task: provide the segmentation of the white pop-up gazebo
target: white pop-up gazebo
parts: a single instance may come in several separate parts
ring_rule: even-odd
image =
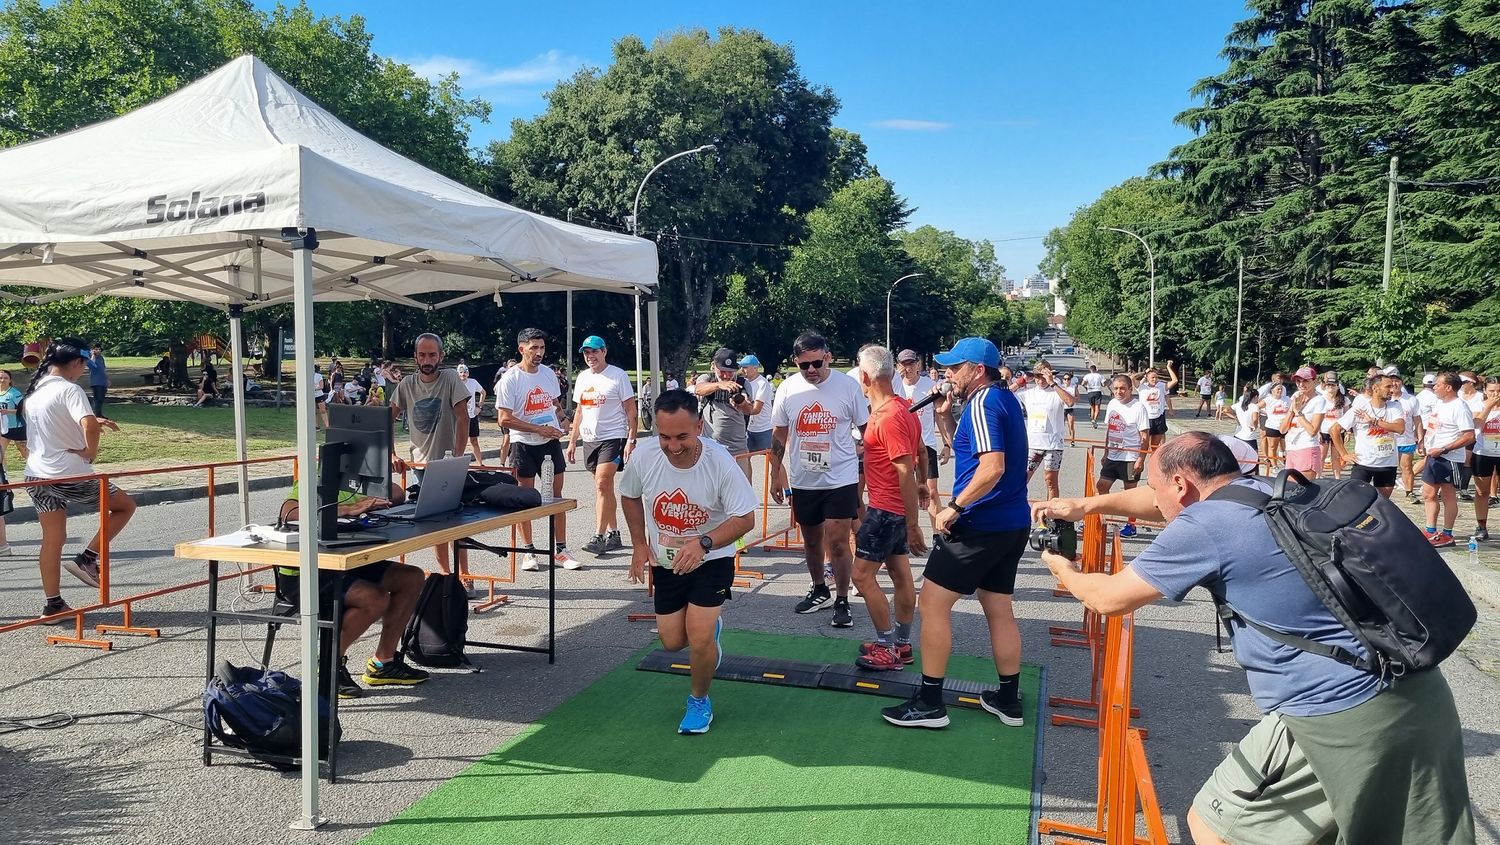
[[[314,300],[381,300],[429,310],[510,294],[591,289],[648,297],[651,373],[660,371],[654,290],[658,269],[656,247],[648,240],[564,223],[499,202],[404,158],[349,128],[249,55],[156,102],[109,121],[0,152],[0,300],[35,303],[76,295],[113,295],[185,300],[227,310],[231,322],[237,432],[243,459],[244,415],[240,320],[243,311],[293,301],[297,391],[297,451],[302,467],[314,466],[314,412],[310,396]],[[317,519],[300,520],[302,657],[308,688],[317,689]],[[303,765],[302,813],[292,826],[311,829],[322,822],[318,815],[318,766]],[[303,697],[303,760],[318,760],[316,697]],[[316,514],[315,485],[300,485],[301,514]],[[19,285],[48,288],[54,293],[26,296],[4,288]],[[434,292],[454,294],[429,304],[412,296]]]

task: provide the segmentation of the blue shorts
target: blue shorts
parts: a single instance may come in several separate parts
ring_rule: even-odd
[[[1435,486],[1440,485],[1454,485],[1454,466],[1451,461],[1443,457],[1429,455],[1421,473],[1422,481],[1426,484]]]
[[[1414,455],[1416,450],[1416,444],[1410,444],[1408,445],[1397,446],[1397,450],[1399,454]]]

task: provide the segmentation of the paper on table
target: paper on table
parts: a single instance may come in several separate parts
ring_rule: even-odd
[[[263,542],[265,538],[248,529],[242,529],[229,534],[212,537],[198,541],[196,545],[215,547],[221,547],[240,548],[258,545]]]

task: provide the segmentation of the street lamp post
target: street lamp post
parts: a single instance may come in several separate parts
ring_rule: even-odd
[[[888,291],[886,307],[885,332],[885,340],[888,351],[891,345],[891,301],[894,290],[899,283],[907,279],[926,276],[924,273],[913,273],[899,278],[893,282]]]
[[[1150,278],[1150,305],[1148,351],[1148,366],[1154,368],[1156,311],[1155,304],[1156,292],[1154,262],[1154,255],[1146,240],[1139,235],[1123,228],[1100,226],[1101,230],[1113,231],[1131,236],[1141,243],[1147,252]]]

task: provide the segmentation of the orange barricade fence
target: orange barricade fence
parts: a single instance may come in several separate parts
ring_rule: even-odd
[[[1085,700],[1057,696],[1049,697],[1048,706],[1091,711],[1094,716],[1051,715],[1050,720],[1053,725],[1069,725],[1095,728],[1099,726],[1099,716],[1105,705],[1101,696],[1112,671],[1109,662],[1117,647],[1111,640],[1109,622],[1085,606],[1083,629],[1052,628],[1053,644],[1089,648],[1091,661],[1089,694]],[[1106,535],[1098,515],[1090,515],[1085,522],[1084,558],[1083,563],[1084,571],[1111,574],[1123,568],[1123,557],[1119,537],[1115,537],[1110,551],[1106,554]],[[1139,710],[1131,706],[1129,716],[1139,718]]]
[[[1134,625],[1133,614],[1106,619],[1104,624],[1105,664],[1100,711],[1097,771],[1098,785],[1095,820],[1092,826],[1042,819],[1037,826],[1039,835],[1055,837],[1059,845],[1081,845],[1078,840],[1061,837],[1077,836],[1111,845],[1167,845],[1165,829],[1142,743],[1146,732],[1130,727],[1132,686]],[[1112,557],[1117,564],[1121,561],[1120,545],[1116,539]],[[1138,836],[1137,829],[1143,823],[1145,837]]]
[[[101,539],[99,551],[99,592],[97,602],[48,617],[29,619],[0,626],[0,634],[71,618],[74,626],[73,634],[51,634],[46,637],[47,644],[81,645],[107,650],[113,647],[110,640],[86,637],[84,617],[89,613],[116,607],[122,608],[122,624],[100,624],[95,626],[94,632],[159,637],[160,629],[135,625],[133,615],[136,602],[206,585],[206,578],[121,597],[114,597],[111,585],[111,563],[109,533],[108,486],[116,480],[162,474],[205,471],[208,488],[205,498],[207,507],[206,536],[217,534],[217,511],[216,470],[280,462],[291,463],[294,479],[297,473],[296,456],[285,455],[231,461],[113,472],[39,481],[11,483],[0,488],[13,490],[90,481],[99,481],[98,528]],[[270,567],[256,567],[219,576],[221,581],[266,570]]]
[[[772,460],[769,451],[760,451],[747,454],[753,463],[756,457],[763,457],[764,472],[761,480],[762,498],[758,530],[755,537],[747,536],[744,548],[762,548],[774,551],[802,551],[803,547],[800,530],[795,521],[788,516],[787,527],[773,529],[771,524],[772,504]],[[789,508],[790,503],[782,503]]]

